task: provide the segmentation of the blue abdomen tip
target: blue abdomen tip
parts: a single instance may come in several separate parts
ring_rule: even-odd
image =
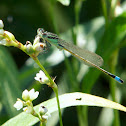
[[[119,79],[121,78],[117,76],[115,76],[115,80],[121,83],[123,83],[123,80]]]

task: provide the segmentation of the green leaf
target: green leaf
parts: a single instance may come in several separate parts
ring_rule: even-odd
[[[69,6],[70,2],[70,0],[56,0],[58,1],[65,6]]]
[[[6,49],[0,46],[0,60],[1,58],[0,63],[0,87],[1,97],[3,105],[4,106],[6,111],[9,114],[7,115],[11,117],[17,114],[17,112],[15,108],[13,107],[13,103],[14,104],[16,100],[21,94],[20,95],[21,91],[19,89],[19,83],[17,79],[17,70],[15,66],[16,66],[13,61],[11,57],[8,52],[8,51],[4,50]]]
[[[123,106],[118,103],[111,101],[107,99],[96,96],[91,95],[89,94],[77,92],[73,93],[64,94],[60,96],[59,95],[60,104],[61,108],[64,108],[72,106],[77,106],[84,105],[93,106],[104,107],[120,110],[126,112],[126,107]],[[27,114],[24,112],[22,112],[22,113],[11,119],[2,125],[3,126],[17,126],[18,123],[18,126],[33,125],[39,121],[38,118],[31,116],[33,115]],[[56,98],[52,98],[54,99],[51,99],[42,103],[46,108],[47,106],[48,111],[51,113],[52,113],[58,110],[57,107],[57,105]],[[41,104],[40,104],[36,106],[35,109],[38,113],[39,108]]]

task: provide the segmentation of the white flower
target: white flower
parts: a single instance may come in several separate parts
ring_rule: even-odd
[[[29,106],[24,108],[23,107],[23,111],[29,114],[33,112],[33,107]]]
[[[45,106],[41,105],[39,108],[39,113],[43,120],[47,120],[50,116],[51,118],[51,115],[48,111],[48,110]]]
[[[32,101],[38,97],[39,93],[37,90],[36,93],[34,89],[31,89],[29,92],[30,100],[32,100]]]
[[[38,43],[34,45],[34,50],[40,53],[41,52],[43,52],[45,50],[46,44],[44,43]]]
[[[36,36],[33,43],[33,46],[40,42],[40,37],[38,36]]]
[[[0,20],[0,29],[3,29],[4,25],[2,20]]]
[[[23,108],[23,102],[20,100],[16,101],[16,103],[14,105],[14,106],[17,110],[21,110],[19,109]]]
[[[28,100],[32,101],[38,97],[39,93],[37,90],[36,93],[34,89],[29,90],[31,91],[25,90],[23,91],[22,96],[23,100],[27,101]]]
[[[42,105],[39,107],[39,111],[40,115],[45,115],[43,114],[47,113],[48,109],[44,106]]]
[[[48,78],[42,70],[40,70],[39,73],[36,74],[36,77],[33,78],[38,81],[42,84],[49,83],[49,79]]]
[[[29,94],[28,90],[24,90],[22,93],[22,99],[26,101],[29,100],[30,96],[29,98]]]
[[[38,36],[37,36],[34,41],[33,44],[33,46],[34,50],[38,52],[39,53],[44,51],[46,46],[46,44],[42,41],[44,40],[40,40],[43,38],[41,38]]]
[[[26,41],[26,44],[23,46],[25,47],[27,52],[29,53],[33,53],[33,47],[30,41]]]

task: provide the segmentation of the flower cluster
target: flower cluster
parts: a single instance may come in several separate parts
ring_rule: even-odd
[[[23,111],[29,114],[33,114],[32,115],[39,118],[41,122],[47,121],[48,117],[52,116],[50,114],[49,112],[48,114],[48,111],[46,107],[42,105],[39,107],[39,114],[37,114],[37,111],[36,113],[33,107],[32,101],[36,99],[38,97],[39,93],[37,90],[36,93],[34,89],[29,90],[31,91],[25,90],[24,90],[22,94],[22,99],[24,100],[22,100],[18,98],[15,104],[14,103],[14,107],[18,110],[22,109],[23,107]]]
[[[41,38],[38,36],[35,37],[33,44],[29,41],[27,41],[25,45],[24,45],[16,40],[13,34],[7,31],[6,31],[3,29],[4,25],[1,19],[0,21],[0,45],[8,46],[12,46],[16,47],[20,49],[29,55],[34,55],[32,56],[36,57],[42,52],[46,50],[47,48],[46,42]]]
[[[45,51],[46,49],[46,44],[45,43],[41,41],[41,38],[37,36],[34,41],[32,46],[32,43],[29,41],[28,40],[24,46],[25,52],[29,54],[34,54],[36,56],[40,55],[38,54]]]
[[[3,29],[4,25],[2,20],[0,20],[0,45],[9,46],[14,46],[18,44],[15,42],[14,43],[15,38],[13,34],[7,31],[6,31]]]
[[[39,35],[36,36],[34,40],[33,44],[29,41],[27,41],[25,45],[24,45],[16,40],[13,34],[3,29],[4,25],[1,19],[0,22],[0,45],[9,46],[13,46],[18,48],[25,52],[27,54],[35,60],[37,59],[38,54],[44,51],[48,48],[48,45],[46,41]],[[36,117],[38,117],[41,122],[46,122],[46,121],[50,115],[50,114],[47,113],[47,108],[42,105],[39,109],[39,113],[37,113],[34,109],[32,101],[36,99],[38,97],[39,93],[39,92],[34,90],[34,89],[29,90],[31,91],[25,90],[23,91],[22,96],[22,100],[18,98],[17,99],[16,104],[15,102],[14,107],[18,110],[23,109],[24,112],[31,114]],[[48,78],[44,73],[44,72],[40,70],[40,72],[36,74],[35,80],[39,81],[42,84],[50,84],[50,80]]]
[[[33,107],[32,101],[36,99],[38,97],[39,93],[39,92],[34,90],[34,89],[29,90],[31,91],[25,90],[22,92],[22,99],[24,100],[22,100],[18,98],[15,104],[14,103],[14,107],[18,110],[22,109],[23,107],[23,111],[27,113],[32,114],[34,116],[39,118],[41,120],[39,121],[46,122],[48,118],[49,116],[50,118],[50,114],[46,111],[48,111],[46,107],[42,105],[39,107],[39,114],[36,113]],[[36,74],[35,80],[36,80],[43,84],[45,83],[49,83],[49,80],[42,70],[40,70],[39,73]]]
[[[24,90],[22,94],[22,98],[24,101],[21,100],[21,99],[17,99],[16,104],[15,102],[14,107],[18,110],[22,109],[23,108],[23,110],[27,112],[28,113],[32,113],[34,111],[32,105],[33,107],[32,102],[32,101],[38,97],[39,93],[37,90],[36,93],[34,89],[29,90],[31,91],[25,90]],[[27,106],[25,108],[22,107]]]

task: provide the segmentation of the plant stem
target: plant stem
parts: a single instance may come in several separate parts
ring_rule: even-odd
[[[55,92],[57,102],[59,113],[60,122],[60,126],[63,126],[62,119],[61,111],[60,106],[60,104],[58,96],[58,88],[56,86],[55,88],[53,88],[54,93]]]
[[[46,126],[46,122],[40,122],[40,126]]]
[[[77,106],[77,110],[78,116],[79,126],[88,126],[88,106]]]
[[[75,14],[75,31],[72,33],[74,33],[73,38],[74,38],[73,41],[74,39],[74,44],[77,44],[77,36],[79,21],[79,16],[81,9],[83,1],[84,0],[75,0],[75,6],[74,4]],[[88,107],[86,106],[82,106],[84,107],[80,106],[77,106],[77,110],[79,125],[82,126],[88,126],[88,111],[87,113]],[[77,85],[76,87],[77,91],[79,88],[79,84],[76,84]],[[77,78],[76,81],[74,81],[73,86],[75,82],[77,83]],[[74,80],[76,79],[72,79]]]
[[[40,122],[40,126],[43,126],[42,122]]]
[[[112,58],[111,65],[110,66],[112,74],[113,73],[115,73],[116,66],[118,58],[118,53],[119,49],[118,49],[113,53]],[[110,89],[113,101],[117,102],[116,95],[116,81],[114,79],[110,79]],[[117,110],[114,110],[114,126],[120,126],[119,114]]]
[[[106,1],[105,0],[101,0],[102,7],[103,13],[105,20],[105,25],[107,29],[108,23],[108,19],[107,12],[107,8]]]
[[[49,78],[50,82],[49,86],[52,88],[55,93],[57,102],[59,115],[60,121],[60,126],[63,126],[62,119],[62,117],[61,112],[59,99],[58,94],[58,89],[56,84],[52,79],[48,73],[45,69],[41,64],[39,60],[37,59],[39,58],[34,58],[32,57],[38,65],[43,71],[48,78]]]
[[[75,0],[74,8],[75,16],[75,26],[74,35],[74,40],[73,38],[74,41],[75,46],[77,42],[77,35],[79,22],[79,16],[82,5],[83,1],[81,0]]]

